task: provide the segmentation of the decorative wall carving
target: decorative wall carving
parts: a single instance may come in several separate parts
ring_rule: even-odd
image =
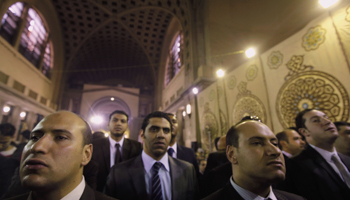
[[[273,69],[278,69],[281,64],[282,66],[283,60],[283,54],[279,51],[275,51],[271,52],[271,53],[268,58],[268,63],[267,63],[270,68]]]
[[[315,50],[322,44],[325,40],[326,29],[324,29],[320,26],[319,25],[309,29],[302,39],[302,46],[306,51]]]

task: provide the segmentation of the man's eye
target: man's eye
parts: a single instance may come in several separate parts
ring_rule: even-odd
[[[158,132],[160,129],[157,127],[150,127],[149,131],[150,130],[152,132]]]
[[[34,135],[30,137],[30,140],[34,140],[35,141],[39,139],[41,139],[37,136]]]
[[[163,132],[166,134],[170,132],[170,129],[168,128],[163,128]]]
[[[257,142],[252,142],[253,145],[262,145],[262,142],[261,142],[255,141]]]
[[[57,136],[56,138],[60,140],[64,140],[69,139],[67,137],[63,136]]]

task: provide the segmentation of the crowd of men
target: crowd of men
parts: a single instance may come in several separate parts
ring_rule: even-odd
[[[142,143],[125,138],[129,117],[124,111],[116,110],[109,115],[108,127],[111,135],[93,138],[92,131],[88,123],[78,115],[67,111],[58,111],[46,117],[35,126],[26,145],[18,146],[11,144],[16,129],[10,124],[0,124],[0,176],[2,197],[6,199],[41,200],[77,199],[86,200],[122,199],[169,200],[204,199],[208,200],[221,199],[292,200],[307,199],[323,200],[335,199],[343,200],[350,198],[350,124],[345,122],[332,122],[323,111],[311,109],[300,111],[295,120],[296,126],[289,128],[275,135],[261,120],[255,117],[246,117],[229,129],[226,135],[216,140],[218,151],[209,155],[206,169],[204,160],[197,161],[196,155],[192,149],[177,144],[178,123],[175,115],[158,111],[151,113],[144,119],[140,129]],[[14,153],[23,150],[23,154]]]

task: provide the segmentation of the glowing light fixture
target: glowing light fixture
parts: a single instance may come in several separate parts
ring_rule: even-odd
[[[90,121],[95,124],[100,124],[104,121],[103,120],[101,116],[95,116],[91,117]]]
[[[182,114],[184,118],[186,115],[186,111],[183,111]]]
[[[339,1],[337,0],[319,0],[319,5],[320,3],[322,7],[327,8],[331,6],[337,2]]]
[[[218,71],[216,72],[218,76],[219,77],[223,77],[225,73],[222,69],[218,69],[220,70],[216,70]]]
[[[194,95],[198,94],[198,90],[195,86],[192,90],[193,94],[196,94]]]
[[[110,135],[107,133],[105,133],[104,136],[107,137]]]
[[[191,113],[191,106],[192,105],[188,104],[186,106],[186,111],[187,115],[190,115]]]
[[[250,48],[246,50],[245,53],[248,58],[250,58],[254,56],[255,56],[256,53],[254,49],[252,48]]]
[[[22,111],[20,114],[21,119],[22,118],[25,118],[26,114],[26,112]]]
[[[111,97],[110,100],[113,101],[116,99],[113,97]]]
[[[3,112],[7,113],[12,109],[8,106],[4,106],[3,108]]]

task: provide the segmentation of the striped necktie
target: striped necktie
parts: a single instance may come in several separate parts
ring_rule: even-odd
[[[162,191],[161,184],[159,176],[159,170],[162,165],[160,162],[155,162],[152,168],[153,172],[152,183],[152,192],[151,199],[154,200],[162,200]]]
[[[343,178],[344,181],[349,188],[350,188],[350,175],[347,171],[344,166],[336,155],[333,155],[331,158],[331,159],[334,163],[338,169],[340,173]]]

